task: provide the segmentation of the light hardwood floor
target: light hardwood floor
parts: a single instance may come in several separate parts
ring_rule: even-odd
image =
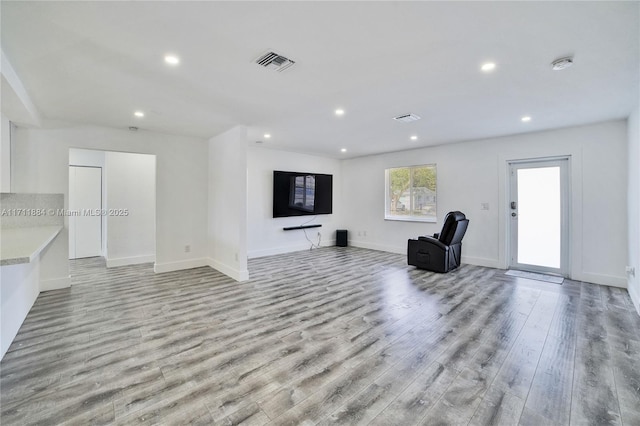
[[[72,262],[72,288],[41,293],[0,366],[1,424],[234,424],[309,425],[313,424],[432,425],[602,425],[609,424],[640,425],[640,320],[624,290],[568,281],[563,286],[505,276],[501,270],[465,265],[449,274],[435,274],[407,266],[404,256],[362,249],[329,248],[250,260],[251,280],[240,284],[209,268],[154,275],[151,264],[107,269],[100,258]]]

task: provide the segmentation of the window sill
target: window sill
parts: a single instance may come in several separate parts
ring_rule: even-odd
[[[412,222],[431,223],[435,223],[437,222],[437,218],[422,218],[416,217],[396,216],[385,216],[385,220],[395,221]]]

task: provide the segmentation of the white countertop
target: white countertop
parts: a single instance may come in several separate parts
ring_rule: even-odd
[[[8,228],[4,228],[0,230],[0,266],[28,263],[32,262],[39,254],[58,234],[62,230],[63,226],[40,226],[38,227]]]

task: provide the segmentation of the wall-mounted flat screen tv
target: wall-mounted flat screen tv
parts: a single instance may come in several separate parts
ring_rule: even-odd
[[[328,174],[324,174],[300,172],[273,171],[273,218],[308,215],[332,214],[332,184],[333,176]]]

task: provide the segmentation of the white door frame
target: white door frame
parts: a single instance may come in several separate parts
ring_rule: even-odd
[[[571,230],[569,218],[571,217],[570,176],[571,156],[560,156],[558,157],[532,158],[519,160],[507,160],[508,182],[507,202],[505,207],[507,228],[507,266],[511,269],[517,269],[534,272],[538,272],[569,277],[571,269],[570,261],[571,257],[570,252]],[[517,206],[518,208],[516,169],[523,168],[551,167],[549,166],[560,166],[561,214],[561,255],[560,268],[552,268],[536,265],[517,264]],[[516,209],[512,209],[512,202],[516,203]],[[516,214],[515,218],[511,216],[514,212]]]

